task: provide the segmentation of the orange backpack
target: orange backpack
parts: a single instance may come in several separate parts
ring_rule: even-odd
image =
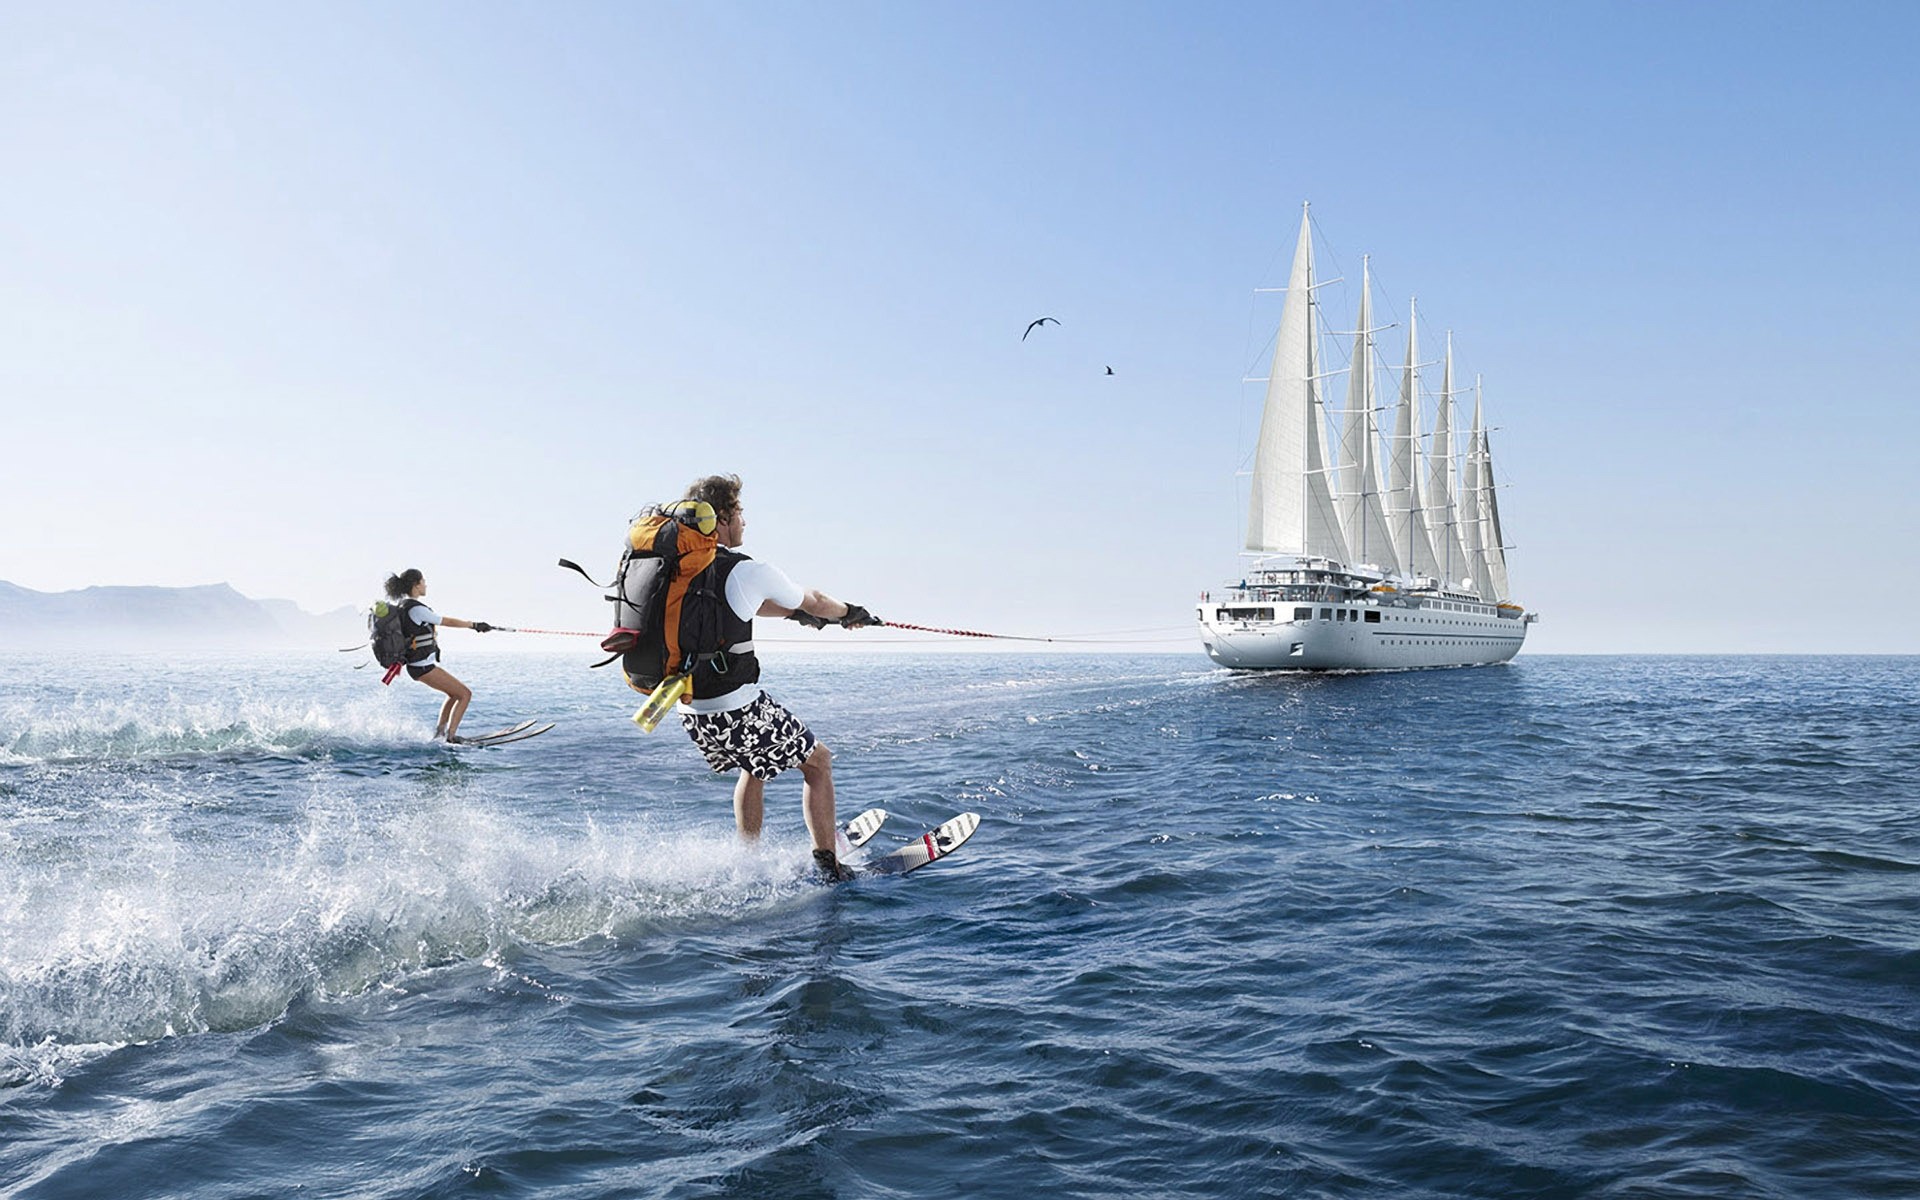
[[[682,500],[644,510],[631,522],[611,601],[616,605],[615,628],[601,644],[602,649],[621,658],[629,685],[639,692],[651,692],[664,677],[690,670],[696,662],[724,650],[720,609],[726,600],[696,581],[713,565],[717,549],[717,516],[706,501]]]

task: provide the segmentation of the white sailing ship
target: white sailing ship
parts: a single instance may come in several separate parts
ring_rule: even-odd
[[[1423,434],[1417,321],[1412,306],[1391,432],[1382,440],[1369,269],[1364,263],[1341,428],[1330,449],[1321,384],[1341,373],[1323,368],[1321,314],[1314,271],[1310,215],[1304,211],[1276,342],[1254,462],[1245,550],[1252,560],[1243,578],[1220,594],[1203,594],[1198,613],[1204,651],[1231,669],[1361,670],[1478,665],[1508,661],[1519,651],[1535,615],[1511,600],[1489,443],[1477,379],[1464,459],[1455,444],[1453,351],[1449,334],[1432,427]]]

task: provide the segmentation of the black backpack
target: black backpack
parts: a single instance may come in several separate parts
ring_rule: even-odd
[[[385,601],[378,601],[369,612],[368,623],[371,647],[376,661],[382,667],[391,668],[406,663],[410,645],[402,620],[405,604],[390,604]]]

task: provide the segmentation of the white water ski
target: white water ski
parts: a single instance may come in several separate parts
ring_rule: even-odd
[[[864,855],[858,853],[859,849],[872,839],[890,815],[884,809],[873,808],[864,811],[842,824],[836,831],[836,855],[840,861],[858,867],[864,860]]]
[[[555,727],[555,723],[550,722],[546,724],[536,726],[530,721],[518,728],[502,733],[486,735],[478,738],[464,738],[455,745],[468,748],[487,748],[510,744],[541,735]]]
[[[537,723],[537,719],[529,719],[516,724],[482,734],[464,736],[459,740],[463,743],[476,743],[487,742],[511,734],[520,732],[529,728]]]
[[[962,813],[900,848],[872,862],[862,869],[863,874],[888,875],[905,874],[946,856],[966,842],[978,827],[981,818],[975,813]]]

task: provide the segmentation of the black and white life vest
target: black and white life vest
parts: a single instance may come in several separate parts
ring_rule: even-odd
[[[760,669],[753,643],[753,624],[751,618],[741,619],[726,600],[726,580],[739,563],[750,560],[750,556],[726,547],[717,547],[713,564],[693,580],[688,593],[703,592],[711,596],[719,617],[720,650],[696,660],[690,695],[696,700],[720,696],[759,679]]]
[[[405,661],[409,664],[419,664],[436,657],[438,650],[436,624],[414,621],[412,611],[424,603],[418,599],[409,597],[400,601],[398,605],[401,623],[407,642]]]

